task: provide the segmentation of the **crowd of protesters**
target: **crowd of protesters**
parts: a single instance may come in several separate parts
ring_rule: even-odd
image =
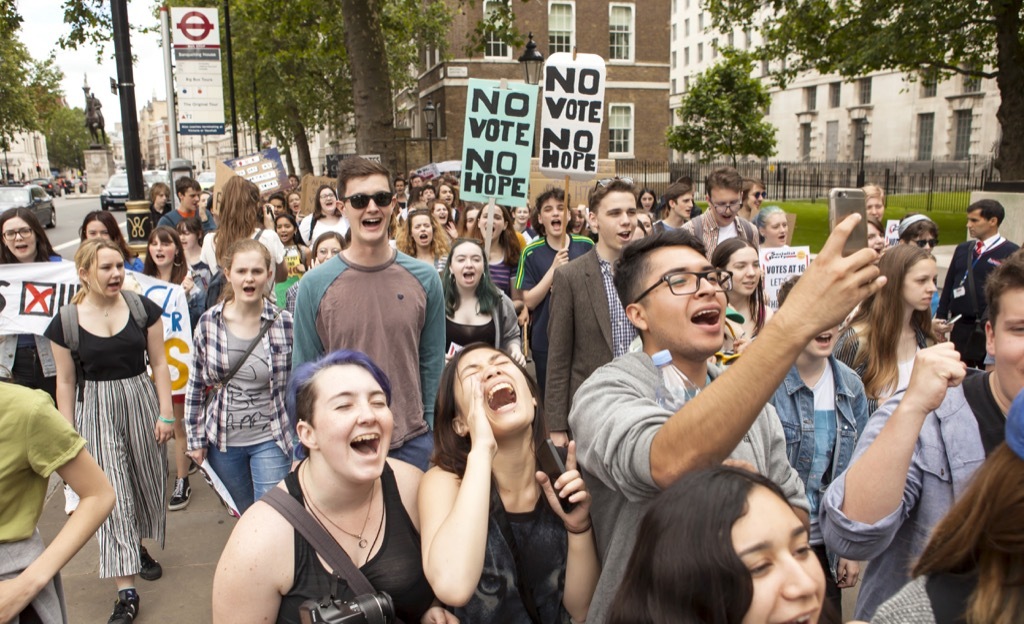
[[[253,183],[232,176],[215,207],[191,178],[167,186],[154,187],[145,260],[133,254],[109,213],[88,214],[74,261],[81,287],[43,333],[0,337],[0,516],[0,622],[67,622],[59,571],[93,534],[99,538],[99,575],[117,586],[111,624],[129,624],[141,614],[136,577],[156,581],[163,571],[142,540],[160,547],[188,536],[166,535],[167,513],[188,509],[196,467],[217,475],[240,517],[221,556],[213,584],[213,620],[218,623],[313,621],[305,611],[386,591],[401,622],[458,622],[842,622],[842,591],[861,585],[853,618],[875,622],[1015,622],[1024,610],[1024,373],[1024,253],[998,233],[1006,211],[990,199],[966,207],[971,240],[957,247],[940,290],[935,256],[939,227],[925,215],[909,215],[898,225],[899,243],[886,248],[883,189],[865,186],[866,214],[840,223],[803,274],[781,285],[776,309],[769,307],[759,249],[790,245],[794,224],[779,206],[767,205],[767,185],[724,166],[700,181],[677,179],[660,196],[624,177],[599,180],[575,209],[561,187],[538,189],[532,206],[486,206],[461,200],[457,178],[394,177],[379,163],[352,157],[341,162],[336,183],[311,189],[308,215],[297,188],[263,198]],[[194,349],[187,386],[171,392],[161,308],[133,291],[126,269],[180,286],[188,303]],[[2,264],[60,261],[40,224],[28,210],[0,214]],[[50,545],[36,531],[48,477],[56,471],[65,482],[69,520]],[[868,247],[844,256],[843,245],[858,224],[867,226]]]

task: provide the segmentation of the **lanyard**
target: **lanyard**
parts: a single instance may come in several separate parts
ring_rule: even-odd
[[[1002,237],[998,235],[996,236],[989,245],[983,245],[981,252],[977,254],[977,256],[970,265],[969,269],[965,270],[965,274],[961,281],[961,287],[967,279],[967,271],[973,271],[980,260],[982,255],[993,248],[997,245],[1002,242]],[[972,255],[975,255],[972,250]]]

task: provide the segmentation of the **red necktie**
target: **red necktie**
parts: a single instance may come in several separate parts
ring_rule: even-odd
[[[983,247],[984,249],[984,243],[980,240],[976,243],[976,247],[975,251],[976,257],[980,257],[982,253]]]

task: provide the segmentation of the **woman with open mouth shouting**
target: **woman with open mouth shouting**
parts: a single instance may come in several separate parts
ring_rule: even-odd
[[[278,308],[266,297],[266,288],[272,274],[272,259],[266,248],[255,240],[245,238],[235,242],[225,257],[226,283],[222,294],[223,300],[202,315],[195,331],[193,369],[186,389],[185,418],[189,457],[201,466],[205,459],[221,479],[241,514],[284,477],[290,469],[295,432],[285,410],[284,398],[291,366],[292,315]]]
[[[439,272],[443,270],[448,258],[449,248],[449,240],[440,222],[425,208],[410,210],[408,219],[400,228],[396,243],[399,251],[431,265]]]
[[[563,473],[554,480],[541,470],[538,458],[547,450],[546,430],[535,384],[522,367],[505,354],[486,344],[473,344],[455,355],[442,373],[435,416],[435,466],[424,475],[419,492],[424,572],[441,603],[451,606],[461,623],[492,622],[532,622],[538,624],[585,620],[600,573],[589,513],[591,498],[576,467],[575,444],[570,443]]]
[[[315,519],[376,591],[384,591],[394,598],[395,616],[409,624],[454,624],[454,619],[435,603],[434,595],[422,571],[416,493],[422,473],[410,464],[387,457],[394,426],[391,384],[382,370],[363,353],[341,349],[298,367],[289,383],[287,403],[305,458],[276,488],[294,499]],[[214,580],[214,622],[270,622],[299,624],[301,604],[307,600],[321,600],[328,595],[345,602],[356,596],[343,571],[331,570],[325,558],[277,511],[265,501],[256,503],[238,522],[222,554]]]

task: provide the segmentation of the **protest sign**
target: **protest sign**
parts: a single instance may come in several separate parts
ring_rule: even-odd
[[[887,248],[895,245],[899,243],[899,228],[900,220],[887,220],[885,225],[886,229],[885,233],[886,245]]]
[[[284,191],[288,186],[287,174],[279,152],[277,148],[269,148],[256,153],[229,160],[224,163],[238,175],[256,184],[263,198],[275,192]]]
[[[67,305],[80,287],[80,281],[74,263],[68,262],[44,263],[0,264],[0,335],[15,334],[31,334],[42,335],[63,305]],[[181,286],[131,271],[126,271],[125,287],[137,283],[141,294],[162,307],[166,357],[171,377],[172,391],[176,394],[183,394],[192,366],[193,345],[187,298]]]
[[[774,310],[778,310],[778,293],[782,284],[790,278],[796,275],[802,275],[810,263],[810,248],[806,246],[788,247],[764,248],[759,251],[761,268],[764,274],[765,289],[769,307]]]
[[[538,86],[522,84],[503,84],[496,81],[470,79],[467,94],[466,117],[464,133],[460,197],[466,201],[493,202],[511,205],[521,205],[528,201],[529,178],[534,132],[535,111]]]
[[[541,123],[540,170],[545,176],[559,179],[566,177],[578,181],[590,181],[596,176],[603,116],[606,75],[605,61],[599,55],[587,54],[554,53],[546,60],[544,70],[544,92]]]

